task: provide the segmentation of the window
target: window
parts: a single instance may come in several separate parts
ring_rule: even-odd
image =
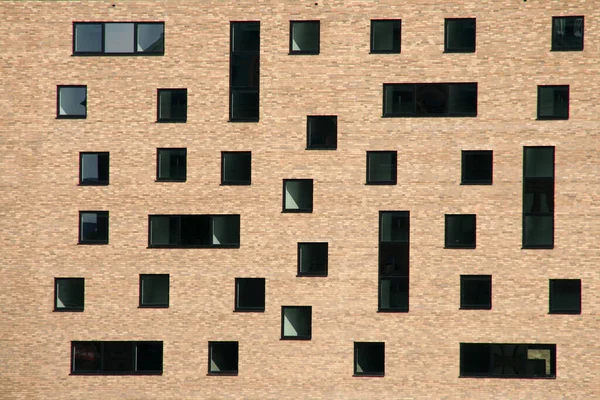
[[[140,282],[139,305],[140,308],[169,308],[169,274],[140,274]]]
[[[108,22],[104,23],[96,22],[73,22],[73,55],[164,55],[164,22]]]
[[[187,118],[187,89],[158,89],[157,122],[186,122]]]
[[[108,211],[80,211],[79,215],[80,219],[79,239],[79,244],[108,244],[108,224],[109,222]]]
[[[548,85],[546,86],[538,86],[538,120],[565,120],[569,119],[569,85]]]
[[[553,248],[554,242],[554,147],[524,147],[523,200],[523,248]]]
[[[381,342],[354,342],[354,376],[385,376],[385,343]]]
[[[460,275],[461,290],[460,307],[462,309],[491,309],[492,304],[491,299],[492,279],[491,275]]]
[[[312,243],[298,243],[298,271],[297,276],[327,276],[328,270],[328,242],[314,242]]]
[[[299,212],[312,213],[313,207],[313,179],[283,179],[283,212]]]
[[[84,311],[84,278],[55,278],[55,298],[54,311]]]
[[[251,185],[251,152],[221,152],[221,185]]]
[[[80,152],[80,174],[79,185],[109,185],[109,152]]]
[[[549,283],[550,287],[550,297],[549,314],[581,314],[581,279],[550,279]]]
[[[220,342],[214,342],[209,342],[209,356],[208,375],[238,375],[238,362],[239,342],[218,341]]]
[[[235,311],[263,312],[265,309],[265,278],[235,278]]]
[[[584,16],[571,16],[569,17],[552,17],[552,51],[583,51],[584,22]]]
[[[149,215],[149,247],[154,248],[203,248],[207,247],[220,248],[240,248],[240,215]]]
[[[397,151],[367,151],[367,177],[366,182],[367,184],[390,185],[395,185],[397,182]]]
[[[445,21],[445,45],[444,52],[449,53],[468,53],[475,52],[476,42],[476,18],[447,18]]]
[[[307,149],[335,150],[337,147],[337,116],[307,116]]]
[[[290,21],[290,47],[289,54],[319,54],[320,50],[320,21]]]
[[[312,325],[311,321],[312,317],[312,306],[282,306],[281,325],[281,339],[304,340],[311,340],[311,335]]]
[[[370,53],[401,53],[401,20],[371,20],[371,46]]]
[[[466,151],[462,150],[461,184],[466,185],[485,185],[492,184],[492,178],[493,152],[485,150],[477,151]]]
[[[87,117],[87,86],[83,85],[61,85],[57,87],[57,118],[84,119]]]
[[[121,375],[133,375],[137,374],[156,375],[161,375],[163,371],[163,341],[146,341],[142,342],[126,341],[73,341],[71,345],[72,350],[71,365],[72,374]]]
[[[460,377],[518,378],[556,378],[556,344],[505,344],[483,343],[460,343]]]
[[[414,84],[405,83],[401,84],[383,84],[383,117],[475,117],[477,113],[477,83],[426,83]]]
[[[379,290],[378,312],[408,312],[409,306],[409,211],[380,211],[379,216]]]
[[[230,27],[230,77],[229,120],[232,122],[257,122],[259,119],[259,81],[260,59],[260,22],[231,22]]]
[[[159,148],[157,151],[157,181],[178,181],[182,182],[186,181],[186,169],[187,149],[183,148]]]
[[[463,248],[468,249],[476,247],[476,215],[470,214],[457,214],[453,215],[445,214],[445,248]]]

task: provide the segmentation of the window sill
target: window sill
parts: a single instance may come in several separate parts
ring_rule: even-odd
[[[316,55],[320,54],[320,51],[318,50],[316,51],[292,51],[287,54],[289,55]]]
[[[295,276],[297,277],[326,277],[328,276],[327,273],[316,273],[312,274],[308,273],[300,273]]]
[[[83,183],[81,182],[77,185],[80,186],[108,186],[109,184],[109,182],[97,182]]]
[[[309,150],[326,151],[333,151],[337,150],[337,146],[333,147],[316,147],[312,146],[314,147],[306,147],[305,150]]]
[[[161,372],[72,372],[68,375],[73,376],[130,376],[134,375],[139,376],[148,376],[146,375],[162,376],[164,372],[160,371]]]
[[[371,49],[369,53],[370,54],[401,54],[401,50],[375,50]]]
[[[378,308],[377,313],[407,313],[409,312],[408,308],[404,309],[379,309]]]
[[[580,310],[578,311],[549,311],[548,314],[551,315],[581,315],[581,311]]]
[[[164,52],[159,53],[159,52],[152,53],[150,52],[144,53],[146,52],[128,53],[115,53],[95,52],[75,52],[70,55],[76,57],[85,56],[83,57],[91,56],[95,57],[100,56],[153,56],[164,56]]]
[[[234,309],[233,312],[251,313],[263,313],[265,312],[265,308],[257,308],[255,309]]]
[[[585,49],[582,47],[580,48],[551,48],[550,52],[575,52],[579,51],[581,52]]]
[[[178,120],[172,119],[174,120],[157,120],[156,123],[186,123],[188,119]]]
[[[538,377],[534,376],[530,376],[506,375],[505,376],[499,375],[459,375],[458,377],[459,379],[466,378],[472,378],[479,379],[483,378],[498,379],[550,379],[556,379],[556,376],[540,376]]]
[[[56,116],[56,119],[86,119],[87,117],[87,115],[60,115]]]
[[[301,341],[310,341],[311,339],[311,337],[302,336],[286,337],[283,336],[279,339],[282,340]]]
[[[476,249],[476,246],[474,245],[459,245],[461,246],[453,245],[445,245],[444,249]]]
[[[251,186],[251,182],[247,181],[249,182],[243,181],[245,182],[239,181],[241,182],[223,182],[219,185],[222,186]]]
[[[282,213],[311,213],[314,211],[311,209],[284,209],[283,208]]]
[[[437,114],[431,115],[423,114],[417,115],[413,113],[408,113],[404,114],[383,114],[381,118],[473,118],[477,117],[477,113],[451,114],[445,114],[435,115]]]
[[[138,308],[141,309],[168,309],[169,307],[169,305],[139,305]]]
[[[397,185],[397,181],[393,181],[385,182],[384,181],[378,182],[368,182],[368,180],[365,184],[365,185],[374,186],[391,185]]]
[[[170,183],[177,182],[182,183],[186,182],[186,179],[156,179],[155,182],[172,182]]]
[[[211,372],[207,373],[207,376],[238,376],[238,372],[237,371],[233,371],[231,372]]]
[[[490,181],[478,181],[480,182],[474,181],[470,181],[472,182],[467,181],[463,181],[459,184],[461,185],[468,186],[490,186],[494,184]]]
[[[149,249],[202,249],[206,248],[223,249],[239,249],[241,245],[238,244],[234,245],[201,245],[189,246],[167,245],[152,245],[146,247]]]
[[[554,249],[554,245],[547,245],[545,246],[522,246],[521,249],[524,250],[550,250]]]
[[[55,312],[84,312],[84,310],[83,308],[79,309],[72,308],[68,308],[58,309],[56,308],[52,311]]]
[[[259,122],[259,118],[238,119],[231,119],[231,117],[228,121],[228,122],[233,123],[255,123]]]
[[[104,242],[81,242],[81,241],[76,244],[81,245],[107,245],[109,244],[108,241]]]
[[[539,116],[535,119],[538,121],[552,121],[563,120],[567,120],[570,118],[568,117],[539,117]]]
[[[455,53],[462,54],[471,54],[476,53],[476,51],[475,49],[471,50],[472,49],[466,50],[453,50],[445,49],[443,52],[443,54],[457,54]]]
[[[488,311],[492,309],[491,305],[489,306],[463,306],[459,307],[459,310],[473,310],[475,311],[488,310]]]
[[[377,378],[381,378],[385,377],[384,373],[379,374],[375,373],[370,373],[356,374],[356,373],[351,376],[356,377],[366,377]]]

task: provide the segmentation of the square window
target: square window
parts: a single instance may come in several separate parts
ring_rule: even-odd
[[[451,18],[449,19],[445,19],[445,45],[444,52],[449,53],[460,53],[475,52],[476,42],[476,18]]]
[[[265,309],[265,278],[235,278],[235,311],[263,312]]]
[[[221,185],[251,185],[251,152],[221,152]]]
[[[401,53],[401,20],[371,20],[371,46],[370,53]]]
[[[327,276],[328,270],[328,242],[314,242],[312,243],[298,243],[298,276]]]
[[[108,226],[109,220],[108,211],[80,211],[79,215],[80,217],[79,244],[108,244]]]
[[[483,185],[492,184],[492,177],[493,155],[492,151],[463,151],[462,152],[461,184],[466,185]]]
[[[134,52],[134,23],[104,23],[104,49],[105,53],[114,53],[116,54],[121,53],[130,54]]]
[[[84,311],[84,278],[55,278],[55,298],[54,311]]]
[[[161,308],[169,308],[169,274],[140,274],[140,282],[139,305],[140,308],[148,307]]]
[[[397,152],[393,151],[367,151],[367,184],[386,185],[395,185],[397,182]]]
[[[162,374],[163,364],[163,342],[153,341],[144,342],[122,341],[90,342],[77,342],[73,341],[71,357],[72,362],[71,367],[72,374],[120,375],[135,375],[142,374],[147,375],[151,374],[158,375]]]
[[[157,151],[157,181],[178,181],[182,182],[186,181],[186,171],[187,149],[183,148],[159,148]]]
[[[320,21],[290,21],[290,47],[289,54],[319,54],[320,48]]]
[[[581,279],[550,279],[550,302],[549,313],[554,314],[581,314]]]
[[[74,23],[74,53],[102,53],[103,29],[103,24],[99,23]]]
[[[385,343],[381,342],[354,342],[354,376],[385,376]]]
[[[85,119],[87,115],[87,86],[81,85],[62,85],[57,87],[57,118]]]
[[[312,213],[313,207],[313,179],[283,179],[283,212],[297,212]]]
[[[80,178],[79,185],[109,185],[109,152],[80,152]]]
[[[546,86],[538,86],[538,111],[537,120],[565,120],[569,119],[569,85],[548,85]]]
[[[164,23],[137,23],[137,52],[147,54],[164,54]]]
[[[158,89],[158,113],[157,122],[186,122],[187,118],[187,89]]]
[[[311,321],[312,317],[312,306],[282,306],[281,325],[281,339],[300,340],[311,340],[311,335],[312,325]]]
[[[461,275],[460,280],[461,288],[460,309],[491,309],[491,299],[492,279],[491,275]]]
[[[335,150],[337,147],[337,116],[307,116],[307,149]]]
[[[570,16],[568,17],[552,17],[552,51],[583,51],[584,24],[584,16]]]
[[[228,342],[224,341],[222,342],[209,342],[209,356],[208,375],[238,375],[238,364],[239,342]]]
[[[447,215],[445,217],[445,248],[476,248],[476,215],[470,214]]]

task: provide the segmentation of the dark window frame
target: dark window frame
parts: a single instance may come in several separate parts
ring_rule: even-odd
[[[416,83],[407,82],[405,83],[383,83],[382,118],[455,118],[464,117],[466,118],[477,117],[478,111],[478,97],[479,91],[478,82],[438,82]],[[474,85],[475,93],[475,112],[458,112],[432,113],[417,111],[417,90],[425,90],[425,86],[442,86],[446,85],[449,91],[450,85],[462,85],[460,86]],[[406,112],[386,113],[386,89],[401,85],[404,86],[412,86],[412,95],[413,99],[412,111]]]
[[[402,32],[402,19],[370,19],[370,54],[401,54]],[[381,22],[398,23],[399,36],[398,39],[398,49],[388,50],[378,50],[374,49],[374,22],[376,23]]]
[[[308,341],[312,340],[312,306],[298,306],[294,305],[294,306],[287,305],[285,306],[281,306],[281,333],[280,340],[289,340]],[[284,331],[285,309],[303,309],[303,312],[308,312],[309,319],[308,334],[309,335],[286,336]]]
[[[237,376],[239,372],[239,341],[208,341],[208,369],[207,376]],[[236,370],[216,371],[211,371],[211,364],[213,352],[213,344],[220,344],[224,345],[227,344],[231,345],[235,345],[237,351]]]
[[[187,123],[188,99],[188,88],[157,88],[157,114],[156,123]],[[174,92],[178,91],[181,92],[185,92],[185,117],[181,118],[160,118],[160,100],[161,92],[169,92],[167,91]]]
[[[337,115],[307,115],[307,121],[306,125],[307,135],[307,139],[306,150],[337,150],[337,143],[338,129],[337,119],[338,121]],[[311,145],[311,138],[310,119],[321,118],[326,118],[334,118],[335,122],[335,131],[333,135],[333,141],[334,141],[333,145]]]
[[[477,34],[476,25],[476,18],[468,17],[463,18],[445,18],[444,23],[444,53],[475,53],[476,51]],[[461,21],[471,21],[471,19],[474,23],[473,34],[473,45],[472,49],[454,49],[448,47],[448,22]]]
[[[410,305],[410,211],[397,211],[379,211],[378,256],[378,313],[408,313]],[[405,285],[407,290],[406,297],[406,306],[398,307],[382,307],[382,281],[388,281],[396,285]],[[406,239],[396,240],[382,240],[383,233],[382,229],[383,225],[383,219],[386,214],[396,214],[396,218],[406,218],[407,228]],[[405,273],[384,273],[384,269],[386,265],[383,258],[384,254],[388,252],[392,246],[397,247],[403,251],[405,247],[407,263]]]
[[[221,151],[221,186],[247,186],[251,185],[252,181],[252,158],[251,151]],[[232,154],[247,154],[250,158],[248,167],[250,175],[250,179],[241,181],[231,181],[233,180],[225,181],[225,157]]]
[[[445,239],[444,244],[445,242],[444,249],[476,249],[477,229],[477,221],[476,214],[445,214]],[[457,244],[449,243],[449,232],[448,219],[455,217],[473,217],[474,229],[473,236],[474,236],[473,240],[473,244]],[[463,223],[461,220],[461,225]]]
[[[461,185],[493,185],[493,150],[461,150]],[[486,180],[470,179],[465,177],[466,173],[465,172],[466,163],[466,159],[468,155],[489,155],[490,159],[490,179]]]
[[[537,90],[538,94],[537,95],[537,120],[568,120],[570,116],[570,85],[538,85]],[[542,90],[549,88],[560,89],[566,89],[567,97],[567,113],[566,117],[556,116],[540,116],[541,102],[541,94]]]
[[[187,178],[187,148],[157,148],[156,163],[156,182],[186,182]],[[177,179],[173,178],[160,178],[160,152],[167,152],[184,151],[185,162],[184,169],[185,174],[184,178]]]
[[[385,377],[385,342],[354,342],[354,356],[353,377]],[[383,354],[383,367],[381,372],[358,372],[358,355],[360,347],[381,347]]]
[[[580,315],[581,313],[582,303],[581,298],[582,294],[582,290],[581,279],[549,279],[549,314],[557,314]],[[557,290],[556,285],[560,283],[564,285],[565,281],[574,282],[578,282],[578,291],[579,289],[578,298],[579,302],[577,310],[558,307],[556,306],[553,307],[553,296]]]
[[[282,213],[312,213],[314,208],[314,179],[283,179],[283,184],[282,207]],[[286,209],[286,186],[287,182],[294,182],[296,181],[302,181],[311,183],[310,193],[311,199],[311,204],[310,208]]]
[[[163,341],[71,341],[71,350],[70,375],[162,375],[164,368],[164,345]],[[132,362],[133,370],[119,371],[104,371],[104,367],[106,362],[107,353],[106,344],[111,345],[117,343],[131,346]],[[99,347],[98,351],[99,359],[99,369],[95,371],[75,371],[75,360],[76,356],[75,349],[77,345],[81,345],[83,344],[87,344]],[[155,345],[160,344],[161,355],[162,357],[160,370],[136,370],[138,353],[137,349],[139,345],[146,345],[149,344]]]
[[[492,308],[493,291],[492,282],[492,275],[460,275],[460,310],[491,310]],[[472,282],[474,281],[486,281],[489,285],[489,302],[485,304],[468,304],[465,300],[465,294],[463,290],[466,289],[467,282]]]
[[[297,277],[328,277],[328,269],[329,249],[328,242],[298,242],[297,247]],[[301,264],[302,263],[301,256],[302,247],[309,245],[324,245],[326,254],[324,265],[324,272],[301,272]]]
[[[320,37],[321,39],[320,30],[320,20],[290,20],[289,41],[289,55],[316,55],[320,54]],[[293,50],[293,25],[297,23],[300,24],[314,24],[318,26],[317,33],[318,31],[317,50]]]
[[[240,248],[240,243],[234,244],[222,244],[214,245],[216,244],[204,245],[181,245],[181,217],[206,217],[210,218],[215,217],[235,217],[237,216],[240,223],[240,237],[241,235],[241,218],[240,214],[148,214],[148,248],[165,249],[174,249],[181,248],[179,249],[192,248],[226,248],[235,249]],[[162,244],[156,245],[151,243],[152,236],[151,235],[151,225],[152,217],[163,217],[178,218],[177,244]],[[212,236],[212,224],[211,224],[209,236]],[[241,243],[241,236],[240,241]]]
[[[106,186],[110,184],[110,152],[79,152],[79,181],[78,186]],[[89,155],[106,156],[107,160],[107,180],[105,181],[101,180],[84,182],[82,181],[83,171],[83,163],[82,163],[84,155]]]
[[[87,106],[88,96],[87,85],[57,85],[56,108],[56,119],[87,119]],[[86,101],[85,110],[85,115],[60,115],[60,92],[62,88],[85,88],[85,103]]]
[[[234,303],[234,312],[265,312],[266,302],[266,278],[245,278],[235,277],[235,285],[234,292],[235,290]],[[243,280],[249,280],[262,281],[264,294],[263,299],[263,307],[257,307],[239,306],[239,287],[238,283]]]
[[[395,150],[385,151],[387,150],[380,150],[376,151],[366,151],[366,185],[397,185],[397,151]],[[394,166],[392,171],[393,179],[388,181],[369,181],[370,172],[370,168],[369,157],[374,154],[384,154],[386,153],[393,154],[393,162]]]
[[[585,15],[578,15],[576,16],[553,16],[552,19],[551,45],[551,51],[584,51],[585,35]],[[581,45],[576,47],[570,47],[558,46],[555,42],[555,30],[556,32],[555,24],[558,20],[565,19],[565,20],[572,19],[577,19],[581,17]]]
[[[260,39],[259,42],[259,47],[258,51],[239,51],[241,50],[234,51],[233,41],[234,33],[234,27],[238,24],[257,24],[260,38],[260,21],[230,21],[230,38],[229,83],[229,99],[228,122],[237,123],[253,122],[254,123],[258,122],[260,118]],[[256,84],[256,88],[252,87],[234,87],[233,82],[233,60],[234,56],[239,54],[244,55],[256,55],[258,75]],[[256,117],[248,118],[234,118],[232,105],[234,92],[250,94],[256,94],[258,101],[258,114]]]
[[[79,230],[78,239],[79,237],[78,244],[81,245],[109,245],[109,212],[104,210],[83,210],[79,212],[79,217],[78,232]],[[106,215],[106,239],[98,240],[84,240],[82,236],[82,222],[83,224],[82,218],[83,214],[88,214],[91,213],[96,213],[96,217],[98,218],[98,215]]]
[[[72,56],[164,56],[165,52],[166,44],[165,21],[72,21]],[[133,52],[125,53],[118,52],[118,53],[105,52],[105,24],[133,24]],[[138,25],[163,25],[163,52],[145,52],[137,50],[138,38]],[[101,50],[97,52],[76,52],[76,25],[101,25]]]
[[[170,274],[139,274],[139,303],[138,308],[169,308],[170,304]],[[160,304],[144,304],[143,299],[143,278],[150,276],[158,276],[167,277],[167,281],[166,294],[167,299],[166,303]]]
[[[54,307],[53,312],[83,312],[85,308],[85,278],[81,277],[54,277]],[[67,281],[65,280],[81,281],[83,294],[83,304],[79,307],[65,307],[59,308],[57,302],[58,304],[58,282],[61,281]]]

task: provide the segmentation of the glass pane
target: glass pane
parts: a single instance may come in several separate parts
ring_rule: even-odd
[[[409,283],[408,278],[394,278],[390,279],[380,279],[380,294],[379,301],[380,309],[387,310],[408,311],[409,301]]]
[[[300,269],[299,274],[323,274],[327,272],[328,244],[326,243],[302,243],[299,248],[300,254]]]
[[[147,53],[164,53],[164,24],[147,24],[139,23],[137,26],[137,51]]]
[[[87,102],[86,98],[87,94],[87,87],[59,87],[59,115],[64,116],[86,116],[86,110]]]
[[[152,216],[150,220],[150,245],[174,245],[178,244],[179,230],[179,221],[178,217],[164,216]]]
[[[213,245],[239,245],[240,241],[240,218],[236,215],[223,215],[212,217],[213,228],[212,233],[213,233],[212,242]]]
[[[525,157],[525,168],[524,174],[526,178],[543,177],[554,178],[554,147],[544,147],[540,148],[528,147],[524,147]]]
[[[283,337],[311,337],[311,307],[284,307],[282,311],[284,315],[283,318]]]
[[[552,44],[553,50],[583,50],[583,29],[584,31],[583,22],[583,17],[563,17],[561,18],[553,18]]]
[[[408,241],[409,229],[409,219],[408,212],[386,212],[381,214],[381,242],[387,242],[396,241],[403,242]]]
[[[415,112],[415,108],[414,85],[410,84],[404,84],[402,85],[385,85],[384,88],[385,92],[384,97],[385,102],[384,107],[384,115],[405,114],[410,114]]]
[[[136,372],[162,372],[163,368],[163,342],[143,342],[136,345]]]
[[[233,54],[231,57],[231,86],[237,88],[247,88],[258,89],[259,81],[259,56],[257,52],[256,54]]]
[[[98,154],[83,154],[81,158],[81,178],[82,182],[89,181],[98,181],[99,176],[98,167]]]
[[[75,52],[102,52],[102,24],[75,24]]]
[[[81,242],[101,242],[108,241],[108,214],[104,212],[93,212],[89,213],[81,213]]]
[[[134,372],[134,346],[132,342],[104,342],[104,349],[103,372]]]
[[[158,179],[171,180],[186,180],[186,149],[159,149],[159,158]]]
[[[258,52],[260,45],[260,26],[259,22],[239,22],[235,23],[232,23],[233,34],[232,41],[232,52],[238,52],[242,51],[249,52]]]
[[[74,343],[72,348],[73,354],[73,372],[100,372],[102,364],[101,355],[101,344],[97,342],[81,342],[77,343]]]
[[[524,186],[524,201],[523,212],[528,213],[552,213],[554,210],[554,180],[550,179],[551,180],[526,180]]]
[[[255,120],[259,118],[259,96],[258,92],[253,91],[231,90],[231,109],[230,111],[232,120]]]
[[[134,44],[133,40],[134,32],[134,23],[105,23],[105,53],[133,53],[134,49]]]
[[[449,96],[449,113],[454,114],[477,114],[477,84],[448,84]]]
[[[524,216],[523,237],[523,247],[547,247],[553,245],[553,226],[554,220],[553,216]]]
[[[438,115],[447,114],[449,107],[449,85],[441,84],[421,84],[416,86],[416,96],[417,114],[430,115]]]
[[[308,181],[287,181],[285,184],[285,210],[305,210],[312,209],[312,182]]]

